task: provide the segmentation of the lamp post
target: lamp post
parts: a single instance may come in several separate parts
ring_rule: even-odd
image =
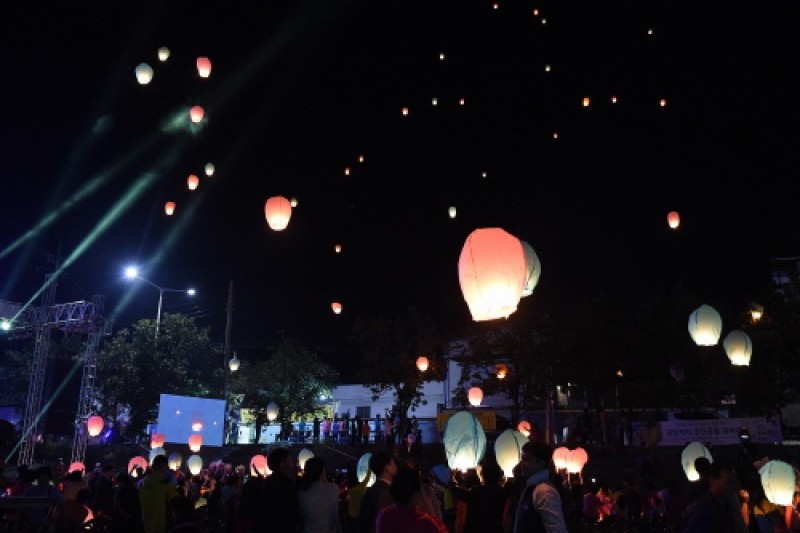
[[[163,298],[164,292],[184,293],[190,296],[194,296],[196,293],[195,289],[191,288],[187,289],[171,289],[160,286],[141,276],[137,267],[133,266],[130,266],[126,268],[124,273],[126,278],[130,280],[140,280],[153,287],[159,291],[159,296],[156,321],[155,337],[157,338],[159,333]]]

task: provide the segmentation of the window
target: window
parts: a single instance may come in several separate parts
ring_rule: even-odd
[[[371,407],[369,406],[358,406],[356,409],[356,417],[360,419],[369,418],[371,417]]]

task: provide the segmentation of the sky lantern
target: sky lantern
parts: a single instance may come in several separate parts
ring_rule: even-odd
[[[667,104],[667,100],[662,98],[662,99],[659,100],[659,103],[660,107],[665,107]]]
[[[141,456],[135,456],[129,460],[127,468],[127,473],[133,477],[137,477],[136,469],[139,468],[146,470],[149,466],[148,460]]]
[[[668,224],[671,229],[677,229],[680,224],[680,214],[676,211],[672,211],[668,213],[667,218]]]
[[[350,167],[345,167],[344,171],[344,175],[349,176],[351,172],[351,171]]]
[[[357,481],[360,483],[367,479],[367,488],[373,485],[377,479],[375,474],[369,469],[369,464],[372,454],[368,452],[360,457],[357,463],[356,472]]]
[[[340,244],[336,244],[334,247],[334,250],[336,254],[341,253],[342,249],[342,247]]]
[[[450,468],[464,471],[478,466],[486,451],[486,438],[484,430],[476,418],[467,411],[460,411],[448,419],[445,429],[443,439],[447,461]]]
[[[499,228],[482,228],[474,231],[468,236],[462,249],[458,264],[459,281],[463,296],[475,321],[482,321],[500,318],[506,318],[516,310],[526,278],[526,269],[524,249],[519,239]]]
[[[448,214],[451,219],[453,219],[455,218],[457,214],[457,210],[456,207],[452,206],[448,208]]]
[[[149,453],[149,465],[152,465],[153,460],[158,456],[161,455],[166,455],[166,450],[165,452],[164,448],[159,447],[157,448],[152,448]]]
[[[334,302],[330,305],[334,313],[338,315],[339,314],[341,314],[342,310],[342,304],[338,302]]]
[[[417,367],[419,371],[424,372],[429,368],[429,362],[428,358],[424,356],[421,356],[417,358],[416,363],[416,367]]]
[[[434,97],[433,97],[431,102],[433,106],[437,106],[438,104],[438,98]]]
[[[727,355],[730,360],[732,365],[739,366],[749,366],[750,361],[752,354],[752,342],[750,338],[744,331],[738,330],[733,330],[723,339],[723,346]]]
[[[525,280],[521,294],[522,297],[526,297],[531,294],[538,283],[541,273],[541,264],[537,255],[529,243],[521,241],[525,254],[525,259],[526,275]]]
[[[558,132],[553,132],[552,136],[554,140],[555,139],[558,139],[559,136]]]
[[[166,202],[164,206],[165,214],[169,216],[173,215],[173,214],[175,210],[176,206],[175,202],[169,201],[167,202]]]
[[[465,106],[465,100],[464,98],[460,98],[459,101],[459,105],[463,106],[464,104]]]
[[[168,465],[171,470],[176,471],[180,469],[182,465],[183,459],[181,455],[176,452],[174,452],[169,455],[168,460]]]
[[[192,430],[196,432],[199,432],[203,430],[203,423],[199,420],[195,420],[191,425]]]
[[[314,453],[310,450],[304,447],[299,453],[297,458],[298,464],[301,470],[304,470],[305,464],[308,459],[314,458]]]
[[[204,171],[206,175],[206,176],[210,177],[214,175],[215,170],[215,166],[212,162],[207,162],[204,167]]]
[[[272,422],[277,419],[279,413],[279,409],[278,405],[274,402],[270,402],[267,406],[266,412],[268,421]]]
[[[80,473],[85,474],[85,466],[82,462],[78,461],[74,462],[72,462],[69,466],[67,472],[70,473],[77,471],[82,472]]]
[[[265,216],[269,227],[275,231],[283,231],[287,226],[291,217],[292,208],[289,200],[282,196],[275,196],[268,199],[265,204]]]
[[[290,206],[293,208],[297,207],[298,203],[298,201],[296,197],[291,197],[290,200]]]
[[[547,23],[547,19],[546,18],[542,18],[541,20],[541,24],[544,25],[548,24]]]
[[[651,28],[647,29],[647,35],[653,35],[653,29],[649,29]]]
[[[439,57],[440,61],[444,61],[445,59],[445,54],[444,52],[440,52]]]
[[[481,404],[483,397],[483,390],[479,387],[473,387],[468,390],[467,396],[469,402],[473,407],[477,407]]]
[[[550,64],[546,64],[544,68],[545,72],[550,72],[551,70],[551,66]]]
[[[87,432],[90,437],[97,437],[102,431],[104,427],[105,423],[103,418],[97,415],[87,418]]]
[[[522,446],[528,441],[527,437],[521,433],[510,429],[505,429],[495,441],[494,450],[496,459],[498,464],[504,472],[505,477],[511,479],[513,476],[513,469],[520,463]]]
[[[194,123],[198,123],[202,121],[205,113],[203,107],[199,106],[194,106],[190,108],[189,112],[190,120]]]
[[[521,420],[517,425],[517,431],[527,438],[530,436],[532,429],[531,423],[527,420]]]
[[[617,97],[615,96],[611,96],[611,102],[612,104],[616,104],[617,102]]]
[[[193,454],[187,460],[187,466],[189,470],[192,475],[199,475],[203,467],[203,463],[202,459],[199,455]]]
[[[403,107],[401,111],[401,112],[403,116],[407,116],[409,113],[409,108],[407,107]]]
[[[579,474],[588,461],[588,454],[583,448],[579,447],[571,451],[565,463],[565,467],[568,473],[573,474]]]
[[[695,460],[700,457],[704,457],[713,463],[713,458],[707,448],[701,442],[690,442],[684,449],[681,454],[681,463],[685,474],[689,481],[696,481],[699,479],[699,475],[695,468]]]
[[[190,174],[187,179],[187,185],[189,190],[196,190],[199,185],[199,179],[197,175],[191,174]]]
[[[532,12],[534,16],[538,16],[539,12],[539,10],[534,8],[532,11]]]
[[[196,65],[198,72],[199,76],[203,78],[207,78],[210,76],[211,68],[211,61],[207,57],[201,56],[196,59]]]
[[[722,328],[722,321],[718,312],[711,306],[703,304],[692,313],[689,318],[688,327],[689,333],[696,344],[700,346],[712,346],[718,343]]]
[[[251,472],[266,478],[268,470],[267,459],[264,455],[259,454],[252,456],[250,463]]]
[[[158,49],[157,54],[159,61],[164,62],[168,59],[170,55],[170,51],[168,47],[163,46]]]
[[[135,73],[137,81],[140,85],[145,85],[149,84],[153,77],[154,72],[152,68],[149,64],[145,63],[140,63],[135,69]]]
[[[203,442],[203,438],[201,434],[195,433],[190,436],[188,440],[189,449],[193,452],[197,452],[201,449]]]
[[[570,453],[571,453],[569,449],[565,447],[557,447],[553,452],[552,458],[554,466],[557,471],[564,470],[568,467],[566,465],[569,458]]]
[[[362,154],[358,156],[358,161],[359,163],[363,163],[365,160],[365,156]]]
[[[793,505],[793,497],[795,490],[795,473],[794,469],[790,464],[777,460],[771,460],[764,465],[759,471],[761,482],[765,495],[770,502],[776,505],[787,506]]]
[[[750,306],[749,311],[753,322],[758,322],[762,319],[764,312],[764,307],[756,303],[751,303]]]
[[[584,97],[582,101],[583,108],[584,107],[589,107],[590,105],[590,98],[588,97]]]
[[[494,4],[493,2],[493,8],[494,10],[498,10],[499,8],[499,3],[495,2]]]
[[[162,448],[165,442],[165,438],[164,434],[156,432],[151,435],[150,444],[151,448]]]
[[[495,365],[495,367],[496,377],[499,379],[503,379],[507,376],[508,372],[508,366],[503,363],[499,363]]]
[[[488,173],[484,171],[480,173],[482,178],[486,178],[488,177]]]

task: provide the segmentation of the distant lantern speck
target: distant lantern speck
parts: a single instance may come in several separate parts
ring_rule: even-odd
[[[653,35],[653,29],[648,29],[647,32],[648,35]]]
[[[589,107],[590,105],[590,98],[588,97],[584,97],[582,101],[583,108],[584,107]]]
[[[660,107],[665,107],[667,104],[667,100],[662,98],[662,99],[659,100],[659,103]]]
[[[463,106],[464,104],[465,106],[465,100],[464,98],[460,98],[459,101],[459,105]]]
[[[275,196],[268,199],[265,204],[265,217],[270,228],[276,231],[282,231],[287,227],[291,217],[292,209],[290,201],[282,196]]]
[[[351,172],[351,171],[350,167],[345,167],[344,171],[344,175],[349,176]]]
[[[437,106],[438,104],[438,98],[434,97],[433,99],[432,97],[432,104],[433,106]]]
[[[170,51],[169,48],[165,47],[160,47],[157,52],[157,54],[159,61],[164,62],[168,59],[170,55]]]
[[[559,136],[558,132],[553,132],[552,136],[554,140],[555,139],[558,139]]]
[[[539,10],[537,9],[533,9],[533,11],[532,11],[534,16],[538,16],[539,12]]]
[[[551,70],[551,66],[550,64],[546,64],[544,68],[545,72],[550,72]]]
[[[203,107],[199,106],[192,106],[189,111],[190,120],[194,123],[198,123],[202,121],[205,113]]]
[[[429,368],[429,362],[428,358],[424,356],[419,356],[416,361],[416,365],[419,371],[424,372]]]
[[[468,392],[468,400],[471,405],[475,407],[480,406],[483,398],[483,390],[479,387],[471,387]]]
[[[443,52],[442,51],[439,55],[439,59],[442,61],[445,60],[445,53]]]
[[[612,104],[616,104],[617,102],[617,97],[615,96],[611,96],[611,102]]]
[[[336,244],[334,247],[334,250],[336,254],[341,253],[342,249],[342,247],[340,244]]]
[[[211,68],[211,61],[206,57],[202,56],[197,58],[196,62],[196,66],[198,71],[199,76],[203,78],[207,78],[210,76]]]
[[[187,185],[189,190],[196,190],[199,184],[199,180],[198,176],[192,174],[188,176],[187,181]]]
[[[148,63],[140,63],[135,69],[135,73],[138,84],[144,85],[149,84],[153,77],[153,70]]]
[[[488,173],[484,171],[484,172],[481,173],[481,177],[483,178],[487,178],[488,177]]]
[[[409,114],[409,110],[408,107],[403,107],[401,111],[403,116],[407,116]]]
[[[164,206],[165,214],[170,217],[174,213],[176,206],[175,202],[167,201]]]
[[[668,224],[671,229],[677,229],[680,225],[680,214],[676,211],[672,211],[668,213],[667,218]]]
[[[297,207],[298,203],[298,201],[296,197],[291,197],[290,202],[290,204],[292,208]]]
[[[342,310],[342,304],[338,302],[334,302],[330,305],[334,313],[338,315],[339,314],[341,314]]]
[[[448,214],[451,219],[454,219],[456,216],[457,212],[456,207],[452,206],[448,208]]]
[[[499,3],[495,2],[494,4],[493,2],[493,9],[495,10],[499,9]]]
[[[209,162],[205,164],[204,169],[205,174],[210,177],[214,175],[215,171],[215,166],[213,163]]]
[[[362,154],[358,156],[358,161],[359,163],[363,163],[365,160],[365,156]]]

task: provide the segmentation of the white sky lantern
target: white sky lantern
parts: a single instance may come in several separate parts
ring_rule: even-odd
[[[250,464],[251,471],[254,475],[267,476],[268,468],[267,459],[264,455],[258,454],[252,457]]]
[[[154,458],[160,455],[166,456],[166,452],[163,447],[158,447],[156,448],[152,448],[149,453],[149,460],[148,462],[151,466]]]
[[[188,176],[187,181],[187,186],[189,190],[196,190],[199,185],[199,179],[197,175],[192,174]]]
[[[457,210],[456,207],[452,206],[448,208],[448,214],[451,219],[453,219],[455,218],[457,214]]]
[[[671,229],[677,229],[680,224],[680,214],[676,211],[672,211],[668,213],[667,218],[668,224]]]
[[[424,372],[429,368],[429,362],[428,358],[424,356],[421,356],[417,358],[416,363],[416,367],[417,367],[419,371]]]
[[[193,452],[197,452],[201,449],[203,442],[203,438],[201,434],[195,433],[190,436],[188,440],[189,449]]]
[[[527,437],[521,433],[507,428],[495,441],[494,449],[497,462],[503,471],[506,478],[513,478],[513,468],[520,462],[522,446],[528,441]]]
[[[790,506],[793,504],[793,497],[795,490],[795,471],[791,465],[782,461],[775,460],[771,460],[764,465],[759,471],[762,486],[765,494],[768,500],[775,505]]]
[[[296,197],[291,197],[290,200],[290,204],[292,208],[293,208],[297,207],[298,203],[298,201]]]
[[[484,456],[486,449],[486,438],[483,428],[475,417],[467,411],[459,411],[448,420],[445,428],[443,440],[447,461],[450,468],[465,471],[478,465]]]
[[[437,106],[438,104],[438,98],[434,97],[433,97],[431,102],[433,106]]]
[[[532,429],[531,423],[526,420],[521,420],[517,425],[517,431],[527,438],[529,437]]]
[[[137,467],[141,467],[145,471],[149,466],[148,460],[141,456],[135,456],[129,460],[127,469],[127,473],[133,477],[137,477],[136,470]]]
[[[479,387],[473,387],[468,390],[467,397],[471,406],[477,407],[481,404],[483,397],[483,390]]]
[[[555,449],[552,456],[552,460],[554,464],[555,470],[565,470],[567,461],[571,453],[569,449],[565,447],[560,447]]]
[[[201,56],[197,58],[196,62],[196,66],[198,71],[199,76],[203,78],[207,78],[210,76],[211,68],[211,61],[206,57]]]
[[[196,475],[200,474],[201,470],[202,470],[203,464],[202,458],[198,455],[191,455],[187,460],[187,466],[189,470],[192,475]]]
[[[443,52],[442,51],[439,55],[439,59],[442,61],[445,60],[445,53]]]
[[[163,46],[158,49],[157,54],[159,61],[164,62],[168,59],[170,55],[170,51],[169,48]]]
[[[175,202],[169,201],[167,202],[166,202],[164,207],[166,215],[170,216],[174,213],[176,206]]]
[[[611,102],[612,104],[616,104],[617,102],[617,97],[615,96],[611,96]]]
[[[738,366],[749,366],[750,361],[752,354],[752,343],[750,338],[744,331],[738,330],[733,330],[723,339],[723,347],[732,364]]]
[[[149,84],[153,77],[154,72],[152,68],[149,64],[145,63],[140,63],[135,69],[135,73],[137,81],[140,85],[145,85]]]
[[[165,438],[164,434],[156,432],[151,435],[150,444],[151,448],[162,448],[165,442]]]
[[[209,162],[205,164],[204,169],[206,176],[210,177],[214,175],[215,170],[215,166],[213,163]]]
[[[463,296],[475,321],[481,321],[506,318],[516,310],[526,278],[525,252],[519,239],[499,228],[484,228],[475,230],[468,236],[462,249],[458,264],[459,281]]]
[[[87,423],[87,432],[90,437],[95,437],[99,435],[102,431],[104,427],[105,423],[104,419],[99,416],[93,416],[88,418]]]
[[[689,316],[688,329],[690,334],[695,343],[700,346],[712,346],[717,344],[722,330],[722,321],[720,315],[713,307],[703,304]]]
[[[544,68],[545,72],[550,72],[551,70],[551,66],[550,64],[546,64]]]
[[[77,461],[70,464],[68,469],[67,472],[69,473],[73,472],[78,471],[85,474],[85,465],[81,462]]]
[[[579,474],[583,469],[583,468],[588,461],[588,454],[583,448],[579,447],[574,450],[572,450],[566,460],[565,467],[568,473],[573,474]]]
[[[681,463],[685,474],[689,481],[696,481],[699,479],[699,475],[694,466],[695,460],[700,457],[704,457],[713,463],[713,459],[708,449],[701,442],[690,442],[684,449],[681,454]]]
[[[168,465],[170,469],[176,471],[180,469],[182,465],[183,459],[181,455],[176,452],[174,452],[169,455],[168,460]]]
[[[270,402],[267,406],[267,417],[270,422],[274,421],[278,417],[279,409],[278,405],[274,402]]]
[[[341,314],[342,310],[342,304],[338,302],[334,302],[330,305],[334,313],[338,315],[339,314]]]
[[[369,469],[369,464],[372,454],[368,452],[364,454],[360,457],[356,467],[357,482],[361,483],[369,477],[367,484],[367,488],[373,485],[377,479],[375,474]]]
[[[290,201],[282,196],[275,196],[268,199],[265,204],[265,217],[270,228],[276,231],[283,231],[287,226],[291,217],[292,210]]]
[[[304,448],[299,452],[297,461],[299,466],[301,470],[303,470],[308,459],[314,458],[314,454],[310,449]]]
[[[464,104],[465,106],[465,98],[460,98],[459,101],[459,105],[463,106]]]
[[[529,296],[538,283],[541,273],[541,264],[537,255],[529,243],[521,240],[525,254],[526,276],[521,295],[523,297]]]
[[[198,123],[202,121],[205,113],[203,108],[200,106],[192,106],[189,111],[190,120],[194,123]]]

